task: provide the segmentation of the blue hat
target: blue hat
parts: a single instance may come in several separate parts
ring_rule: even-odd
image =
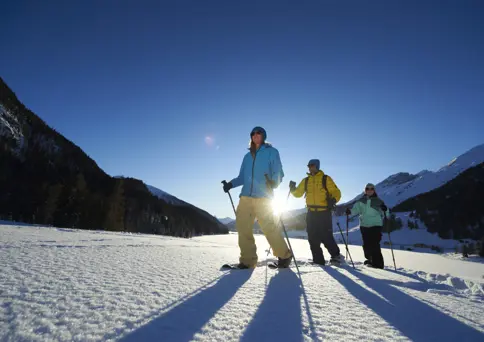
[[[267,135],[265,129],[259,126],[255,127],[254,127],[251,132],[251,137],[254,132],[258,132],[262,133],[264,142],[267,138]]]
[[[308,166],[312,164],[314,164],[316,167],[318,171],[320,168],[320,161],[317,159],[312,159],[308,162]]]

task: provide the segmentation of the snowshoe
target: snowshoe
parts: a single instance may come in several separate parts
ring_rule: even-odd
[[[336,266],[340,266],[346,263],[343,256],[340,253],[340,255],[333,257],[331,257],[329,264],[332,265]]]
[[[268,267],[275,269],[276,268],[288,268],[291,262],[292,257],[290,257],[285,259],[279,258],[278,257],[278,261],[272,262],[267,263]]]
[[[250,267],[244,264],[240,263],[236,264],[235,263],[233,264],[226,264],[222,265],[221,269],[231,269],[236,270],[249,269]]]

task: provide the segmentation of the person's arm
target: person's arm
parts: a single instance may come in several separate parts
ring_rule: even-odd
[[[356,202],[353,206],[351,210],[351,216],[353,216],[361,213],[360,206],[360,202]]]
[[[334,182],[332,178],[329,176],[327,176],[327,188],[329,193],[331,197],[335,199],[335,203],[339,202],[339,201],[341,198],[341,192]]]
[[[244,170],[245,158],[246,158],[245,156],[240,167],[239,175],[235,178],[230,181],[229,183],[231,183],[233,189],[234,188],[243,185],[244,181]]]
[[[277,149],[273,148],[273,150],[271,154],[270,167],[271,174],[270,177],[269,177],[272,183],[272,188],[277,188],[282,182],[284,175],[281,159],[280,160],[280,155]]]
[[[294,190],[291,190],[291,193],[294,197],[299,198],[303,196],[305,192],[305,187],[304,182],[305,184],[305,180],[304,178]]]

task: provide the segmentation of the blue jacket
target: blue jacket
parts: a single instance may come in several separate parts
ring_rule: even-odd
[[[278,150],[269,144],[263,144],[257,151],[254,159],[249,151],[246,155],[245,155],[241,165],[239,175],[231,181],[233,188],[243,185],[240,196],[254,197],[258,198],[265,197],[272,197],[271,192],[268,188],[265,175],[266,174],[273,183],[273,188],[277,188],[282,181],[284,174]]]

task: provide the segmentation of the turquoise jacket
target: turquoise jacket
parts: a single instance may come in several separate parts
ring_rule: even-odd
[[[351,210],[351,215],[359,214],[360,222],[360,226],[367,227],[379,226],[383,226],[384,213],[381,208],[383,201],[377,197],[372,197],[364,196],[356,202],[353,206]],[[389,219],[390,213],[388,209],[386,214]]]
[[[246,154],[242,162],[238,176],[230,181],[233,187],[234,188],[242,185],[240,197],[245,196],[259,198],[267,197],[268,198],[272,197],[271,187],[267,183],[266,174],[268,179],[272,182],[272,189],[277,188],[283,180],[284,174],[278,150],[271,145],[266,143],[260,146],[253,158],[250,151]]]

